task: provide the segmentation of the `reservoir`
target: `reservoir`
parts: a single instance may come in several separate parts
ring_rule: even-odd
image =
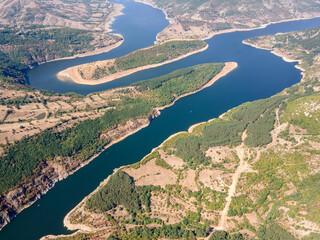
[[[5,240],[9,239],[16,240],[22,239],[27,240],[38,239],[45,235],[52,234],[56,235],[70,233],[63,225],[63,219],[68,212],[112,173],[115,168],[138,161],[172,134],[181,131],[186,131],[190,125],[217,117],[227,110],[244,102],[269,97],[300,81],[301,77],[300,71],[294,67],[295,63],[288,63],[267,51],[258,49],[242,44],[242,40],[256,36],[305,29],[320,25],[320,19],[304,20],[274,24],[266,28],[251,31],[235,32],[215,36],[207,41],[209,48],[205,51],[178,61],[157,68],[145,70],[109,83],[93,86],[79,85],[69,82],[60,82],[55,77],[56,73],[68,67],[84,63],[122,56],[140,48],[153,45],[157,33],[168,25],[165,15],[159,10],[143,4],[124,0],[119,1],[124,5],[123,15],[117,17],[112,27],[115,33],[119,33],[124,37],[125,41],[120,47],[109,52],[88,57],[46,63],[32,69],[28,74],[30,85],[38,89],[45,89],[63,93],[72,91],[83,94],[129,85],[133,82],[162,75],[177,69],[208,62],[221,62],[234,61],[238,63],[238,68],[226,76],[222,78],[212,86],[200,92],[177,101],[175,105],[167,109],[146,128],[105,150],[102,154],[89,164],[59,183],[32,206],[20,213],[14,221],[6,226],[0,233],[0,239]]]

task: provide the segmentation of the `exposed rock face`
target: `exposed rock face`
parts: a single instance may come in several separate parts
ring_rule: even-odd
[[[20,212],[24,209],[29,206],[43,195],[50,189],[54,186],[56,182],[65,178],[68,176],[68,172],[66,170],[61,164],[53,162],[43,162],[39,168],[33,179],[27,181],[17,188],[5,194],[0,197],[0,229],[7,224]]]

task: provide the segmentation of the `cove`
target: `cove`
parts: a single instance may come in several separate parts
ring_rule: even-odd
[[[314,27],[320,25],[320,19],[312,19],[271,25],[264,29],[242,32],[235,32],[216,36],[207,41],[210,47],[206,51],[158,68],[146,70],[118,80],[108,84],[96,85],[97,89],[92,89],[87,86],[79,87],[70,83],[53,82],[49,84],[38,85],[41,81],[50,82],[51,76],[48,81],[41,77],[48,75],[55,76],[54,72],[78,63],[73,61],[96,61],[102,58],[101,54],[82,59],[77,59],[53,62],[41,65],[29,72],[30,84],[35,87],[62,92],[71,90],[82,94],[130,84],[135,81],[161,75],[180,68],[207,62],[236,61],[239,65],[237,69],[208,88],[200,92],[177,101],[175,105],[167,109],[146,128],[107,149],[102,154],[89,164],[59,183],[42,198],[33,205],[19,214],[17,218],[0,232],[0,240],[13,239],[38,239],[45,235],[52,234],[56,235],[71,233],[63,225],[63,218],[71,209],[98,186],[100,182],[109,176],[114,168],[133,163],[138,161],[172,134],[181,131],[187,130],[190,125],[216,117],[227,110],[244,102],[269,97],[300,81],[301,77],[299,69],[294,68],[295,63],[288,63],[266,51],[253,48],[242,44],[242,40],[255,36],[297,30]],[[108,53],[120,56],[139,48],[152,45],[156,35],[167,23],[161,11],[139,3],[129,1],[123,2],[125,6],[124,15],[118,17],[114,23],[114,31],[122,28],[124,32],[120,32],[127,39],[120,48]],[[138,18],[142,8],[145,15],[151,17],[147,21],[151,28],[141,27],[145,22],[133,22],[132,19]],[[134,39],[134,34],[140,26],[146,37]],[[128,29],[128,23],[134,24]],[[133,37],[129,39],[130,31]],[[38,84],[33,80],[38,79]]]

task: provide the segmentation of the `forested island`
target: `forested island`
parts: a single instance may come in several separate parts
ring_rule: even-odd
[[[292,61],[299,61],[304,70],[304,76],[301,82],[272,97],[242,104],[230,110],[216,119],[190,127],[188,132],[174,134],[140,161],[132,165],[122,167],[107,179],[66,216],[64,223],[71,229],[81,229],[86,231],[64,237],[58,237],[54,239],[81,239],[85,238],[102,239],[200,239],[207,238],[211,240],[224,239],[271,239],[292,240],[296,239],[311,240],[320,238],[319,206],[319,169],[320,133],[319,123],[320,85],[318,77],[319,69],[319,28],[302,31],[254,38],[244,41],[258,47],[268,48]]]
[[[204,50],[209,46],[204,41],[198,40],[194,40],[192,41],[171,41],[143,49],[138,50],[122,57],[80,65],[69,68],[58,73],[57,76],[60,80],[71,80],[77,83],[89,85],[95,85],[114,80],[121,77],[126,76],[135,72],[169,63]]]

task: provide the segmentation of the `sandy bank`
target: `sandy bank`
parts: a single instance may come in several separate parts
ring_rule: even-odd
[[[295,60],[290,58],[286,55],[283,53],[276,50],[272,50],[274,51],[271,51],[271,53],[282,58],[284,61],[289,62],[297,62],[301,63],[300,62],[299,60]]]
[[[208,48],[208,44],[204,48],[188,53],[177,58],[160,63],[156,64],[152,64],[131,69],[112,74],[100,79],[96,80],[92,79],[88,80],[87,79],[83,79],[78,70],[81,65],[72,67],[62,71],[57,74],[57,78],[62,81],[66,81],[70,80],[78,84],[91,85],[96,85],[108,82],[133,74],[133,73],[148,69],[157,67],[177,61],[197,53],[204,51]]]
[[[284,61],[289,62],[300,62],[298,63],[302,62],[299,60],[293,59],[289,57],[284,53],[279,51],[279,50],[271,48],[263,47],[260,46],[252,43],[250,43],[244,40],[243,42],[242,40],[242,43],[255,48],[264,50],[271,51],[271,53],[282,58]]]

